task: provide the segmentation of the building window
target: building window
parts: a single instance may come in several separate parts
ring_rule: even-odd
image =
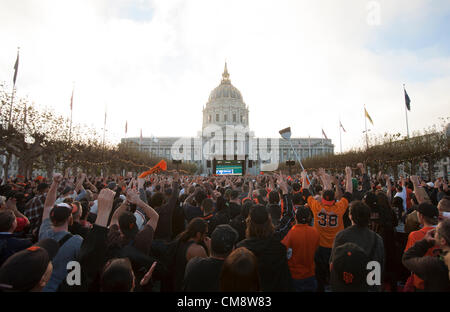
[[[219,122],[219,114],[216,114],[216,122]]]
[[[227,122],[227,115],[225,113],[224,117],[224,121]]]
[[[233,122],[236,122],[236,114],[233,114]]]

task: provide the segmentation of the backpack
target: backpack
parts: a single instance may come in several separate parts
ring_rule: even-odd
[[[62,239],[58,241],[59,247],[60,248],[71,238],[74,236],[70,233],[69,233],[65,235]]]

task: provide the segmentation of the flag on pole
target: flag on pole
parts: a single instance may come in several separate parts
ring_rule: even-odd
[[[15,70],[13,80],[13,85],[15,85],[17,76],[18,69],[19,63],[19,51],[17,51],[17,57],[14,67]]]
[[[343,126],[341,122],[342,121],[338,121],[340,122],[340,126],[345,133],[346,131]]]
[[[409,112],[410,110],[410,102],[411,102],[409,97],[407,93],[405,88],[404,87],[405,102],[406,106],[408,110]]]
[[[72,92],[70,105],[70,109],[72,112],[73,108],[73,100],[74,90],[73,88]]]
[[[140,138],[139,145],[142,145],[142,127],[140,130]]]
[[[125,129],[125,136],[127,133],[127,122],[126,120]]]
[[[323,129],[322,128],[322,133],[325,138],[325,139],[329,140],[328,139]]]
[[[365,116],[365,117],[369,118],[368,119],[371,123],[373,126],[373,122],[365,107],[364,106]]]
[[[24,118],[23,123],[25,127],[26,124],[27,110],[27,106],[25,102],[24,111]]]

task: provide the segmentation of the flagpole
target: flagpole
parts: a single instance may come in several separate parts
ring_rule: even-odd
[[[8,129],[9,131],[10,127],[12,116],[12,111],[13,103],[15,92],[15,86],[17,73],[18,69],[18,65],[19,53],[20,47],[18,47],[17,50],[17,56],[15,68],[15,72],[13,81],[13,85],[12,92],[10,109],[8,125]]]
[[[365,105],[364,106],[364,113],[365,127],[366,143],[367,150],[369,149],[368,140],[367,124],[367,119]]]
[[[11,122],[12,116],[12,110],[14,97],[15,91],[15,84],[13,84],[12,94],[11,98],[10,111],[9,115],[8,130],[9,130]]]
[[[406,121],[407,131],[407,135],[408,139],[410,138],[409,131],[408,119],[407,110],[406,103],[405,105],[405,109]],[[405,84],[403,84],[404,90],[404,95],[406,91],[405,90]]]
[[[25,128],[26,120],[27,108],[27,104],[25,101],[24,112],[23,127],[24,137],[25,139]]]
[[[105,106],[105,115],[104,122],[103,137],[103,148],[105,148],[105,139],[106,123],[106,115],[107,117],[106,108],[106,104]]]
[[[311,159],[311,139],[309,134],[309,156]]]
[[[73,83],[73,87],[71,99],[71,104],[70,106],[71,110],[70,121],[69,138],[69,148],[71,145],[71,137],[72,125],[73,109],[73,103],[74,87],[74,81]]]
[[[340,122],[339,126],[340,140],[340,152],[342,155],[342,144],[341,129],[341,123],[339,119],[339,124]]]

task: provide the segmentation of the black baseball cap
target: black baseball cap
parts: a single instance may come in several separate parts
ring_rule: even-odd
[[[134,237],[139,231],[136,222],[136,218],[134,214],[128,211],[125,211],[119,215],[119,226],[122,233],[127,237]]]
[[[366,267],[369,262],[369,258],[362,248],[353,243],[346,243],[336,248],[334,256],[334,261],[332,262],[330,274],[330,283],[333,291],[338,292],[359,292],[368,290],[367,277],[368,271]]]
[[[236,230],[227,224],[223,224],[217,226],[214,230],[211,235],[211,248],[213,253],[222,255],[229,254],[233,249],[237,241],[239,236]]]
[[[331,202],[335,200],[335,195],[334,191],[330,190],[325,190],[323,194],[323,199],[326,201]]]
[[[46,271],[49,263],[56,255],[59,249],[59,243],[52,239],[48,238],[42,240],[36,244],[26,249],[16,253],[7,259],[5,263],[0,268],[0,289],[5,291],[24,292],[32,290],[39,282]]]

